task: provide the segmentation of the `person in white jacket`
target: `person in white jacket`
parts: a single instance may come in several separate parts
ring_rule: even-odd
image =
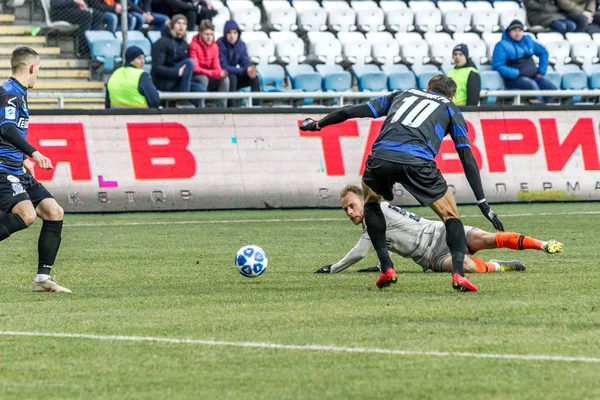
[[[389,251],[405,258],[409,258],[422,267],[423,271],[452,272],[452,261],[445,237],[446,233],[444,223],[440,221],[432,221],[386,202],[381,202],[380,205],[387,224],[386,237]],[[465,257],[464,264],[465,272],[477,273],[494,272],[525,271],[526,266],[521,260],[508,261],[492,260],[487,262],[473,256],[477,251],[498,248],[507,248],[517,250],[534,249],[550,254],[562,253],[563,244],[555,240],[543,241],[522,235],[518,233],[505,232],[491,233],[472,226],[465,226],[468,253]],[[364,220],[364,206],[362,189],[355,185],[347,185],[342,191],[340,197],[342,207],[348,217],[354,224],[363,226],[363,232],[357,244],[337,263],[322,267],[314,273],[339,273],[363,259],[371,247]],[[367,272],[378,272],[378,267],[372,267],[360,271]]]

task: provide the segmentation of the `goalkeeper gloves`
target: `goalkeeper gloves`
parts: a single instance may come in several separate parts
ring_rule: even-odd
[[[482,213],[492,224],[496,230],[500,231],[504,231],[504,228],[502,223],[498,218],[495,212],[491,210],[490,206],[489,205],[485,199],[480,203],[478,205]]]
[[[317,126],[317,121],[315,121],[311,118],[306,118],[303,122],[300,127],[300,130],[305,131],[319,131],[320,129],[321,128]]]

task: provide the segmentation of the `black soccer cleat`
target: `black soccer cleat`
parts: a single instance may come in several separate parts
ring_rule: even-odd
[[[314,272],[314,273],[321,274],[330,274],[331,272],[331,265],[326,265],[322,267]]]
[[[522,261],[518,260],[506,261],[496,260],[492,260],[489,262],[494,262],[499,264],[500,268],[499,272],[506,272],[525,271],[526,267],[524,263]]]

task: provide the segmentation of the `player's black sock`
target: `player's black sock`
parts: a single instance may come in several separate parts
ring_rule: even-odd
[[[463,223],[459,218],[452,218],[445,221],[446,233],[446,241],[452,257],[452,268],[453,274],[457,273],[464,277],[464,260],[466,249],[466,240]]]
[[[369,202],[364,205],[364,216],[367,227],[367,232],[379,259],[381,266],[381,272],[385,273],[388,268],[393,268],[393,264],[389,256],[386,239],[386,222],[385,217],[378,202]]]
[[[43,225],[40,234],[38,242],[38,256],[39,254],[38,274],[42,274],[49,275],[53,264],[54,264],[59,248],[61,240],[61,236],[63,221],[43,221]]]
[[[27,226],[19,214],[8,213],[0,216],[0,241],[1,241],[7,238],[13,233],[23,229],[27,228]]]

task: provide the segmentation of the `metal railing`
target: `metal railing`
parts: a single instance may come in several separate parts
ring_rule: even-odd
[[[186,93],[172,92],[159,92],[161,100],[236,99],[246,99],[246,107],[251,107],[254,100],[301,100],[307,98],[318,100],[337,100],[336,106],[343,106],[347,100],[354,100],[385,96],[391,92],[300,92],[291,91],[287,92],[229,92],[225,93],[217,92],[190,92]],[[481,92],[481,98],[493,97],[514,98],[514,105],[521,104],[521,99],[539,96],[561,98],[577,96],[588,97],[600,97],[600,90],[550,90],[528,91],[513,91],[503,90],[491,91],[485,90]],[[93,98],[104,99],[106,93],[102,92],[40,92],[32,91],[27,97],[34,98],[57,98],[58,109],[64,109],[65,98]]]

